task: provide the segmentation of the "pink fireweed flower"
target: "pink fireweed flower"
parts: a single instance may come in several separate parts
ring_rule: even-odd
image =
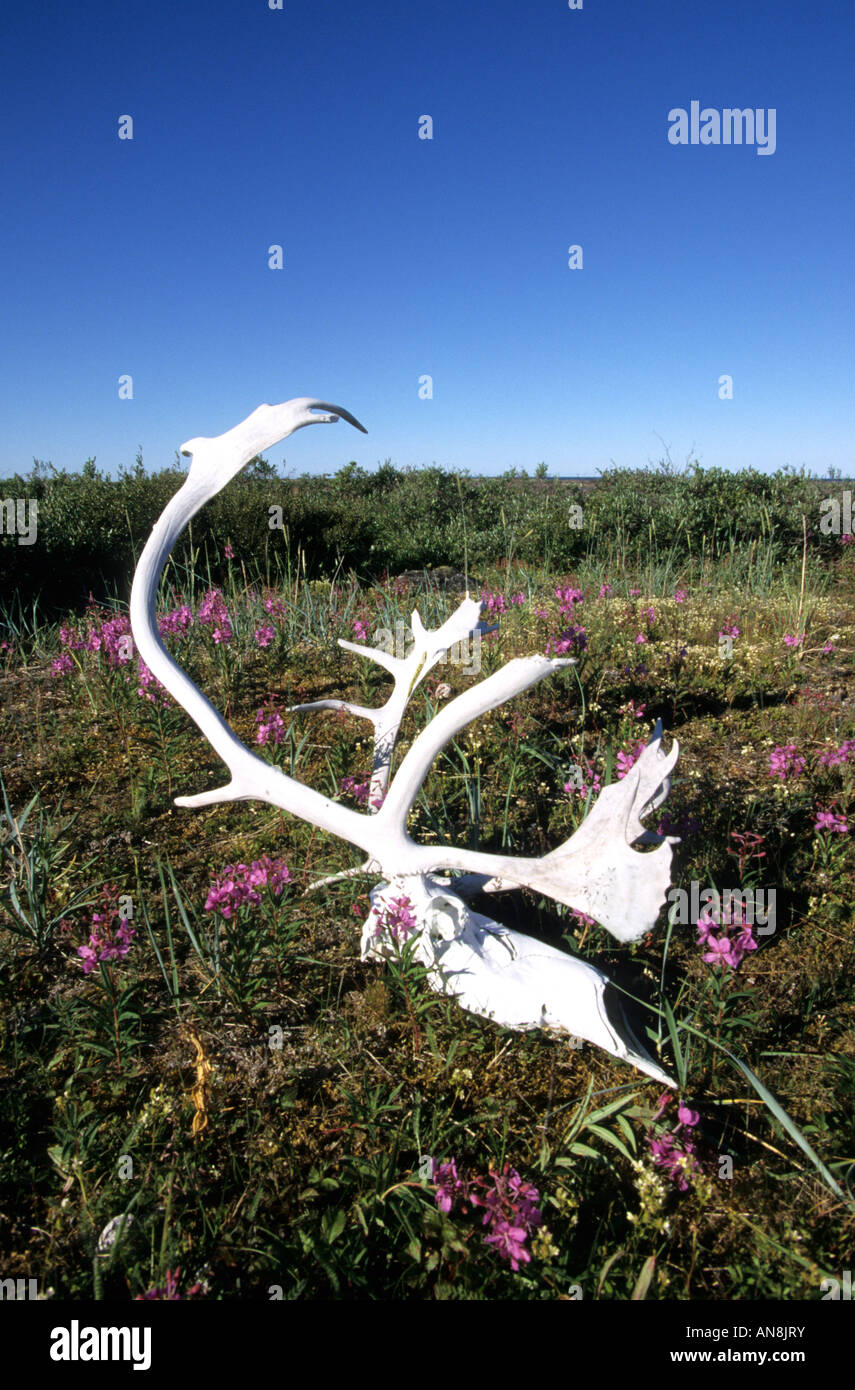
[[[571,586],[557,587],[554,592],[556,597],[559,601],[559,607],[562,614],[573,614],[575,605],[584,601],[584,593],[579,589]]]
[[[451,1211],[459,1195],[463,1201],[485,1210],[482,1225],[490,1228],[483,1239],[516,1272],[521,1264],[530,1262],[531,1257],[526,1242],[535,1229],[542,1224],[542,1213],[538,1206],[539,1194],[537,1189],[521,1178],[518,1172],[505,1163],[501,1174],[490,1170],[488,1178],[477,1176],[467,1181],[459,1176],[454,1159],[433,1168],[434,1199],[440,1210],[447,1214]]]
[[[638,740],[630,751],[626,751],[622,750],[618,752],[616,761],[617,767],[617,774],[618,780],[622,780],[632,768],[640,756],[646,745],[644,740]]]
[[[87,611],[88,626],[85,640],[77,637],[67,629],[60,629],[61,642],[71,650],[83,650],[106,658],[108,665],[112,668],[129,663],[133,653],[133,644],[130,634],[130,623],[127,615],[120,614],[108,619],[95,607],[90,607]]]
[[[507,601],[505,595],[501,593],[482,588],[480,597],[485,613],[492,615],[501,615],[507,611]]]
[[[797,636],[788,633],[784,635],[784,643],[789,647],[797,647],[803,643],[805,638],[805,632]]]
[[[164,637],[168,634],[179,635],[185,634],[194,621],[192,611],[187,604],[181,604],[165,614],[158,616],[158,624],[160,635]]]
[[[664,1092],[659,1097],[657,1101],[657,1108],[653,1117],[654,1121],[660,1118],[672,1100],[672,1096],[671,1092]]]
[[[648,1142],[655,1165],[664,1169],[665,1173],[681,1192],[687,1191],[693,1178],[700,1170],[700,1164],[696,1156],[696,1144],[694,1138],[680,1131],[698,1126],[700,1114],[679,1101],[678,1106],[678,1122],[671,1131],[666,1130],[654,1136],[652,1124],[648,1134]],[[666,1093],[659,1097],[658,1106],[653,1118],[653,1123],[659,1120],[674,1098]]]
[[[525,1246],[526,1239],[542,1222],[542,1213],[538,1206],[539,1192],[533,1185],[522,1180],[518,1172],[505,1163],[501,1175],[490,1169],[489,1179],[475,1178],[471,1186],[481,1188],[480,1193],[472,1195],[473,1205],[485,1208],[485,1215],[482,1224],[491,1228],[491,1233],[485,1237],[485,1243],[493,1246],[498,1254],[509,1261],[514,1272],[518,1269],[520,1262],[528,1262],[531,1256]]]
[[[263,601],[263,605],[268,614],[277,618],[284,618],[286,610],[283,603],[274,594],[268,594]]]
[[[801,775],[806,765],[806,760],[798,754],[796,744],[788,744],[783,746],[778,746],[770,753],[769,768],[770,777],[778,777],[782,781],[786,781],[789,776],[796,777]]]
[[[368,637],[368,633],[366,625],[362,619],[357,619],[352,621],[352,631],[354,638],[358,641],[363,641]]]
[[[262,901],[261,889],[267,889],[276,896],[280,895],[284,888],[291,880],[290,870],[283,859],[272,859],[266,855],[250,864],[227,865],[219,876],[214,878],[205,903],[205,910],[218,913],[227,920],[244,907],[251,908],[257,907]]]
[[[846,815],[839,815],[830,811],[819,811],[816,816],[815,829],[824,832],[848,833],[849,827]]]
[[[211,627],[213,639],[216,644],[226,644],[231,640],[233,633],[230,617],[221,591],[217,589],[212,589],[207,592],[200,606],[198,617],[199,621],[206,625]]]
[[[139,682],[137,693],[139,697],[148,701],[153,704],[167,707],[170,702],[170,697],[162,684],[153,674],[142,659],[138,656],[138,674]]]
[[[137,930],[129,922],[121,918],[118,911],[118,889],[108,886],[102,892],[103,911],[91,913],[89,943],[76,948],[84,974],[89,975],[98,963],[113,960],[125,959]]]
[[[629,589],[629,597],[632,598],[640,597],[642,592],[640,588],[635,587]]]
[[[674,601],[676,604],[680,604],[686,601],[688,596],[686,591],[682,589],[676,589],[674,596]]]
[[[265,625],[255,630],[255,641],[259,647],[266,648],[274,639],[276,634],[274,628],[268,625]]]
[[[526,597],[521,591],[511,597],[510,602],[516,606],[522,606],[526,601]]]
[[[645,644],[648,642],[648,638],[646,634],[638,633],[635,638],[635,644],[638,645]]]
[[[531,1259],[531,1255],[525,1244],[529,1234],[524,1227],[512,1227],[507,1221],[501,1220],[493,1225],[493,1234],[485,1237],[485,1244],[493,1245],[500,1256],[510,1262],[511,1268],[515,1273],[519,1268],[521,1263],[528,1263]]]
[[[102,624],[100,633],[102,648],[106,651],[109,667],[123,666],[131,660],[134,650],[134,644],[131,636],[130,621],[128,615],[118,615]]]
[[[433,1180],[435,1187],[435,1201],[438,1208],[446,1214],[450,1213],[457,1193],[466,1191],[465,1185],[458,1175],[455,1160],[452,1159],[440,1165],[434,1165]]]
[[[740,633],[738,626],[732,624],[721,629],[718,634],[719,638],[729,637],[734,638],[738,637]]]
[[[77,636],[72,629],[62,626],[59,629],[60,642],[62,646],[66,646],[72,650],[81,650],[85,645],[82,639]]]
[[[409,898],[404,895],[394,899],[389,899],[385,907],[378,912],[376,908],[372,910],[378,919],[374,934],[376,938],[381,936],[384,931],[390,933],[396,942],[405,942],[412,932],[418,931],[418,924],[413,912],[413,905]]]
[[[575,651],[581,652],[587,650],[587,636],[586,629],[580,626],[572,625],[557,637],[548,641],[546,651],[546,655],[562,656]]]
[[[607,581],[600,585],[599,596],[600,598],[609,597],[613,595],[613,586]]]
[[[593,765],[590,761],[586,760],[584,766],[576,764],[578,771],[575,779],[567,781],[564,785],[564,791],[568,794],[573,794],[586,799],[590,792],[597,796],[602,788],[602,779],[600,774],[594,772]]]
[[[63,652],[60,656],[52,661],[52,674],[56,676],[64,675],[71,671],[73,667],[73,662],[69,652]]]
[[[224,555],[226,559],[230,560],[234,558],[235,554],[234,550],[229,539],[227,541],[224,550]]]
[[[271,741],[276,747],[280,744],[285,732],[285,725],[281,713],[271,706],[257,710],[256,721],[259,726],[256,732],[256,742],[262,746]]]
[[[713,965],[727,966],[736,971],[746,953],[757,950],[758,946],[753,937],[751,926],[744,922],[743,910],[740,905],[733,914],[725,913],[725,921],[720,925],[707,907],[696,923],[698,934],[697,946],[706,951],[702,957],[704,962]],[[721,936],[713,936],[713,927],[721,931]]]
[[[820,764],[825,767],[844,765],[855,756],[855,739],[844,741],[837,750],[828,750],[821,754],[819,760]]]
[[[700,1168],[695,1156],[695,1146],[692,1140],[685,1137],[680,1140],[670,1133],[666,1133],[658,1138],[649,1138],[649,1144],[654,1163],[665,1170],[667,1176],[681,1192],[688,1191],[691,1179]]]
[[[369,803],[370,783],[368,777],[360,780],[353,776],[348,775],[341,779],[340,786],[340,793],[353,796],[357,803],[363,805]]]

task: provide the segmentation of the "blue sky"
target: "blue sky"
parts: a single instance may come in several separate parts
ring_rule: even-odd
[[[357,4],[254,0],[6,2],[0,23],[0,126],[3,154],[0,476],[31,468],[33,456],[76,470],[90,454],[111,474],[142,450],[147,468],[167,466],[185,438],[223,433],[262,403],[315,395],[348,407],[369,429],[305,429],[268,454],[288,471],[331,472],[346,462],[449,465],[484,474],[547,463],[554,475],[594,474],[601,468],[698,457],[704,466],[854,470],[852,58],[855,8],[839,3],[584,0],[580,11],[559,0]],[[668,112],[693,103],[720,112],[729,107],[777,113],[774,154],[747,144],[670,144]],[[119,377],[131,374],[134,399],[119,400]],[[122,115],[133,116],[133,140],[117,138]],[[268,267],[269,246],[283,246],[283,269]],[[582,246],[583,268],[568,268],[569,246]],[[419,139],[421,116],[433,117],[433,139]],[[433,399],[419,398],[421,377],[433,378]],[[721,377],[731,376],[733,399],[719,399]]]

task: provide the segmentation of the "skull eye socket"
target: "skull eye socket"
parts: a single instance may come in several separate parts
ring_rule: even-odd
[[[440,896],[433,900],[428,915],[429,929],[431,936],[449,940],[461,935],[465,929],[468,918],[468,913],[463,903]]]

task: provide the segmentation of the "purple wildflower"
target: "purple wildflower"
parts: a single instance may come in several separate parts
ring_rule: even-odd
[[[358,780],[353,776],[348,775],[341,779],[340,786],[340,793],[353,796],[359,805],[368,804],[370,789],[369,779],[365,778]]]
[[[414,915],[412,902],[407,896],[403,895],[397,898],[390,899],[379,912],[374,908],[374,914],[378,919],[374,935],[379,938],[384,931],[390,933],[396,942],[407,940],[410,934],[418,929],[418,924]]]
[[[572,651],[587,651],[587,636],[585,627],[572,625],[554,639],[550,639],[547,644],[546,655],[562,656]]]
[[[192,610],[185,603],[158,617],[158,624],[160,635],[181,635],[185,634],[193,622]]]
[[[634,765],[640,756],[646,745],[644,740],[638,740],[631,750],[627,751],[622,750],[618,752],[616,761],[617,763],[617,774],[618,780],[622,780],[628,773]]]
[[[435,1200],[439,1209],[446,1214],[450,1213],[456,1193],[461,1190],[465,1191],[464,1185],[457,1172],[455,1160],[451,1158],[448,1162],[434,1166],[433,1180],[436,1189],[435,1194]]]
[[[100,962],[122,959],[127,955],[136,932],[129,922],[120,917],[118,909],[118,889],[108,885],[102,891],[102,911],[92,913],[90,921],[90,932],[88,944],[77,948],[84,974],[89,975]],[[113,928],[114,921],[119,923]]]
[[[569,586],[555,588],[555,595],[559,602],[559,608],[562,614],[573,614],[575,605],[584,601],[584,594],[580,589]]]
[[[271,705],[259,709],[256,714],[256,723],[260,725],[256,732],[256,742],[261,745],[271,742],[277,747],[282,740],[285,729],[284,721],[281,714]]]
[[[212,589],[207,592],[200,606],[198,617],[200,622],[211,627],[213,639],[216,644],[224,644],[229,642],[233,635],[231,622],[222,593],[219,589]]]
[[[801,775],[806,765],[806,761],[797,751],[796,744],[789,744],[776,747],[770,754],[769,770],[770,776],[779,778],[783,781],[787,780],[788,776],[797,777]]]
[[[696,925],[698,933],[697,947],[706,949],[702,959],[706,964],[726,966],[736,971],[747,952],[758,950],[758,945],[753,936],[751,926],[744,921],[743,909],[740,904],[734,913],[725,915],[725,920],[720,925],[706,907]],[[713,927],[721,931],[721,936],[713,936]],[[734,928],[739,930],[734,934]]]
[[[261,888],[266,888],[278,897],[291,878],[290,872],[283,859],[272,859],[266,855],[250,864],[227,865],[219,876],[215,877],[205,903],[205,910],[218,913],[227,920],[244,907],[254,908],[262,902]]]
[[[678,1121],[672,1130],[665,1130],[654,1136],[652,1126],[648,1134],[648,1141],[654,1164],[664,1169],[669,1179],[683,1192],[688,1190],[691,1180],[701,1168],[696,1155],[696,1144],[694,1139],[681,1131],[698,1126],[700,1115],[680,1101],[678,1106]],[[661,1117],[673,1100],[673,1096],[666,1093],[659,1097],[658,1106],[653,1118],[654,1123]]]
[[[845,740],[837,750],[829,750],[820,755],[819,761],[821,765],[826,767],[842,765],[855,758],[855,739]]]

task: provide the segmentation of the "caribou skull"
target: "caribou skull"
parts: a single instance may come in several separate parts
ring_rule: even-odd
[[[237,427],[215,438],[195,437],[180,447],[192,460],[186,479],[157,521],[137,565],[130,601],[131,628],[142,660],[193,720],[230,771],[225,786],[175,800],[178,806],[195,807],[252,798],[267,802],[361,848],[368,857],[358,870],[384,879],[371,893],[372,911],[363,931],[362,958],[381,957],[396,947],[388,928],[390,903],[407,899],[417,957],[425,964],[432,987],[456,997],[464,1008],[514,1029],[544,1028],[587,1040],[669,1086],[674,1084],[634,1035],[608,978],[591,965],[494,922],[466,905],[479,893],[524,888],[590,915],[622,942],[636,940],[653,927],[669,887],[673,838],[645,830],[641,819],[666,798],[679,750],[676,739],[667,756],[661,746],[661,724],[626,778],[603,789],[580,827],[560,847],[539,858],[522,858],[415,842],[407,832],[407,819],[436,755],[470,722],[573,662],[539,656],[513,660],[445,705],[416,737],[390,781],[394,745],[405,707],[416,686],[453,645],[478,629],[481,604],[467,597],[440,629],[429,631],[413,613],[414,649],[406,659],[341,640],[344,648],[380,663],[394,679],[387,704],[376,710],[339,701],[319,701],[295,709],[343,708],[372,722],[375,750],[371,789],[373,809],[363,814],[332,801],[264,761],[239,740],[224,719],[166,651],[157,630],[155,604],[159,580],[172,547],[189,520],[255,456],[304,426],[344,419],[364,433],[364,427],[346,410],[306,397],[275,406],[262,405]],[[457,872],[454,879],[436,877],[439,870]]]

